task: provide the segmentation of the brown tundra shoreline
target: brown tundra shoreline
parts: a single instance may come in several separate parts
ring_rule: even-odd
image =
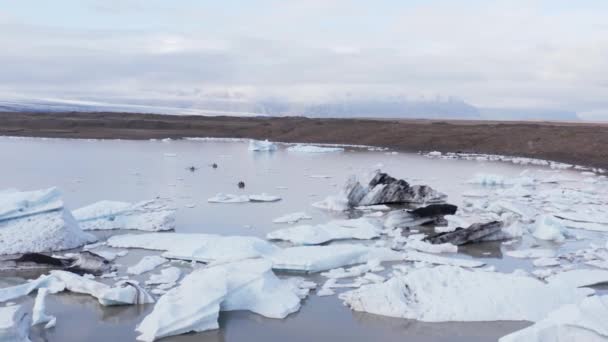
[[[0,113],[0,135],[16,136],[97,139],[151,139],[197,137],[213,137],[266,139],[285,142],[355,144],[385,147],[404,152],[428,151],[482,153],[536,158],[608,169],[608,125],[595,123],[531,122],[465,121],[444,120],[325,118],[283,117],[216,117],[121,113]]]

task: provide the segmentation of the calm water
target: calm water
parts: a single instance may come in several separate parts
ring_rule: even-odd
[[[62,189],[67,207],[76,208],[100,200],[140,201],[158,196],[174,198],[178,209],[177,220],[178,232],[265,236],[268,232],[284,226],[271,223],[274,218],[294,211],[305,211],[313,217],[313,224],[340,217],[314,208],[310,204],[337,192],[349,175],[363,173],[379,167],[396,177],[403,178],[414,184],[427,184],[447,194],[451,203],[461,204],[461,193],[470,187],[463,182],[479,172],[516,176],[525,168],[513,164],[429,159],[415,154],[390,154],[350,148],[344,153],[317,154],[291,153],[283,149],[270,153],[247,151],[247,144],[238,142],[162,141],[102,141],[23,139],[0,138],[0,159],[2,163],[0,188],[36,189],[56,186]],[[162,341],[334,341],[338,340],[361,341],[490,341],[529,324],[524,322],[454,323],[430,324],[354,312],[344,306],[336,296],[321,297],[311,294],[300,311],[283,320],[268,319],[248,312],[221,313],[220,330],[169,338]],[[135,339],[134,327],[153,306],[101,307],[94,298],[65,293],[50,297],[48,312],[59,317],[56,328],[48,330],[34,328],[33,341],[130,341]],[[459,256],[465,258],[480,257],[500,270],[508,271],[520,267],[529,268],[530,261],[503,258],[500,244],[493,243],[466,249]],[[219,192],[252,194],[264,192],[281,196],[283,200],[276,203],[210,204],[206,200]],[[148,252],[132,250],[129,255],[115,262],[125,265],[133,263]],[[247,183],[244,191],[236,188],[239,181]],[[194,173],[186,169],[190,166],[200,167]],[[310,175],[325,175],[331,178],[314,178]],[[217,170],[210,167],[211,163],[218,163]],[[13,279],[4,279],[2,283],[9,284]]]

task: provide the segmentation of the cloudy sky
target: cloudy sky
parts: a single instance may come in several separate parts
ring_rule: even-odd
[[[371,97],[401,95],[412,97],[455,96],[477,106],[547,108],[576,111],[584,118],[608,118],[608,0],[377,0],[228,0],[222,1],[166,0],[0,0],[0,97],[13,95],[73,98],[92,96],[135,98],[158,98],[241,95],[253,98],[275,96],[298,101],[311,101],[346,94]]]

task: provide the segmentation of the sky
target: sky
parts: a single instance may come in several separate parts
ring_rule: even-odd
[[[504,108],[546,108],[575,111],[584,119],[608,118],[608,0],[382,0],[374,1],[352,0],[198,0],[56,0],[50,1],[0,0],[0,97],[12,95],[72,98],[95,97],[158,99],[214,97],[255,98],[279,97],[295,101],[320,101],[338,96],[432,98],[438,95],[456,97],[476,106]]]

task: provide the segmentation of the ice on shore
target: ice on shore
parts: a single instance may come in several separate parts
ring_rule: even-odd
[[[386,248],[366,247],[366,246],[351,244],[336,244],[338,245],[316,246],[298,246],[281,249],[269,256],[273,263],[273,268],[279,270],[285,270],[314,273],[328,270],[340,267],[365,263],[370,260],[389,261],[394,261],[403,260],[403,254]]]
[[[337,147],[328,147],[312,145],[305,145],[300,144],[286,148],[290,152],[315,153],[324,153],[339,152],[343,152],[345,148]]]
[[[547,317],[537,322],[533,325],[500,338],[498,342],[528,342],[532,341],[543,342],[578,342],[582,341],[591,342],[604,342],[608,341],[608,324],[605,323],[608,316],[608,296],[592,296],[583,299],[580,303],[570,304],[565,305],[556,310],[549,313]]]
[[[47,329],[55,326],[56,322],[56,317],[46,313],[46,299],[49,293],[49,290],[45,288],[39,288],[38,291],[33,308],[32,317],[32,326],[34,325],[46,323],[45,326]]]
[[[313,218],[304,212],[294,212],[296,213],[292,213],[284,215],[273,220],[273,223],[295,223],[301,220],[310,220]]]
[[[253,139],[249,141],[249,148],[248,146],[249,151],[259,151],[266,152],[273,151],[277,150],[277,145],[274,143],[267,140],[262,141],[258,140],[253,140]]]
[[[73,214],[83,230],[100,230],[123,229],[131,229],[149,231],[163,231],[175,229],[175,210],[166,199],[156,199],[136,203],[132,203],[115,201],[100,201],[74,211]]]
[[[218,193],[215,196],[208,199],[208,203],[235,203],[258,202],[273,202],[280,201],[282,197],[270,195],[264,193],[260,194],[248,195],[238,195]]]
[[[0,341],[5,342],[30,342],[29,336],[31,321],[31,316],[28,310],[22,305],[14,305],[6,307],[0,307]]]
[[[347,239],[353,239],[366,240],[375,238],[380,235],[379,227],[366,218],[348,220],[335,220],[324,224],[314,225],[304,225],[276,230],[266,235],[269,240],[282,240],[291,242],[300,245],[314,245],[323,243],[334,240]]]
[[[14,190],[0,191],[0,255],[36,252],[48,252],[75,248],[98,240],[94,235],[83,232],[69,210],[65,208],[59,191],[55,188],[43,190],[23,192]]]
[[[255,258],[267,256],[276,252],[279,248],[260,238],[247,236],[225,236],[209,234],[156,233],[149,233],[147,234],[129,234],[112,236],[108,240],[108,245],[113,247],[128,248],[140,248],[144,249],[166,251],[161,255],[167,258],[174,259],[193,260],[202,262],[223,261],[227,261],[251,258]]]
[[[274,275],[271,268],[271,263],[265,260],[257,259],[219,265],[195,270],[184,278],[179,286],[169,291],[161,297],[150,314],[146,316],[137,329],[140,334],[137,340],[152,341],[163,337],[183,334],[189,332],[197,332],[215,329],[219,328],[218,317],[220,311],[247,310],[271,318],[283,318],[290,314],[299,310],[301,289],[295,289],[293,282],[281,280]]]
[[[126,269],[128,274],[138,275],[143,273],[148,272],[168,262],[168,260],[162,257],[158,256],[145,256],[135,265],[131,266]]]
[[[4,288],[0,288],[0,302],[4,302],[24,296],[36,290],[44,288],[48,289],[48,293],[58,293],[66,290],[71,292],[90,295],[97,298],[101,305],[121,305],[153,303],[154,299],[142,288],[137,283],[126,281],[118,283],[113,287],[67,271],[51,271],[49,275],[43,275],[33,281],[23,284]]]
[[[434,268],[424,268],[411,271],[404,275],[394,277],[383,283],[366,285],[358,289],[341,294],[340,298],[355,311],[361,311],[381,315],[411,319],[428,322],[521,320],[538,321],[544,318],[547,314],[563,305],[579,302],[594,290],[548,285],[532,277],[493,272],[468,270],[459,267],[439,266]]]

